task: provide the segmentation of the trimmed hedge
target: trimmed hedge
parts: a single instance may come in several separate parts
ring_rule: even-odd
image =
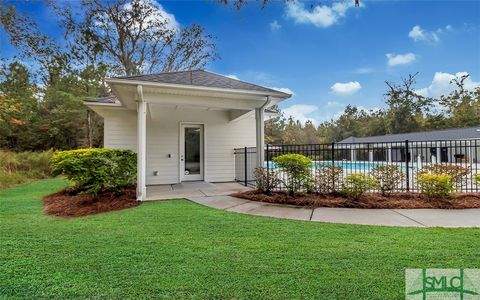
[[[136,155],[133,151],[117,149],[95,148],[83,149],[55,152],[51,161],[53,175],[64,175],[75,184],[75,190],[90,193],[97,193],[101,191],[120,191],[127,187],[135,184],[136,180]]]

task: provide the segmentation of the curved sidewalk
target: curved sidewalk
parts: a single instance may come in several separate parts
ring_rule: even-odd
[[[372,225],[394,226],[427,227],[480,227],[480,209],[461,209],[455,210],[433,209],[366,209],[344,208],[306,208],[287,205],[272,204],[254,201],[227,196],[202,196],[198,197],[187,197],[188,200],[210,207],[227,211],[242,213],[246,214],[296,220],[349,224]]]

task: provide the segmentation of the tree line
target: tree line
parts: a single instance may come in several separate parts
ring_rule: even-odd
[[[61,38],[41,31],[32,16],[6,1],[0,0],[0,28],[8,38],[9,43],[16,50],[15,55],[0,58],[0,149],[9,149],[15,151],[57,149],[68,149],[103,146],[103,119],[84,105],[85,100],[109,95],[110,91],[105,82],[106,77],[135,75],[145,73],[199,69],[219,58],[216,49],[215,38],[200,25],[180,26],[152,0],[129,0],[107,1],[92,0],[72,1],[46,1],[52,18],[57,21],[62,34]],[[388,82],[385,97],[386,108],[378,111],[368,111],[349,104],[339,118],[315,126],[311,121],[304,124],[284,116],[275,117],[266,122],[265,134],[267,143],[280,144],[326,143],[338,141],[350,136],[365,136],[456,127],[476,126],[480,124],[479,100],[480,88],[470,91],[465,89],[465,76],[451,81],[455,88],[453,92],[437,99],[427,98],[417,94],[414,89],[415,75],[411,75],[399,83]]]
[[[480,87],[470,90],[465,89],[465,81],[469,75],[463,75],[452,80],[450,84],[454,86],[453,91],[447,95],[443,95],[437,98],[425,97],[417,93],[414,88],[416,73],[403,79],[400,83],[386,82],[387,90],[384,96],[385,108],[378,110],[369,110],[361,109],[353,105],[348,105],[337,119],[326,121],[316,126],[310,120],[303,124],[296,120],[282,114],[266,121],[265,134],[266,143],[277,144],[309,144],[338,142],[350,136],[359,137],[433,130],[451,128],[471,127],[480,125]]]
[[[15,50],[15,55],[0,58],[0,148],[18,151],[29,150],[66,149],[101,146],[103,139],[103,120],[82,103],[87,99],[107,96],[110,92],[105,82],[106,77],[135,75],[145,73],[186,70],[204,68],[209,62],[218,59],[214,37],[198,24],[181,26],[154,0],[129,0],[107,1],[90,0],[74,1],[46,1],[52,19],[58,22],[62,36],[41,31],[31,14],[16,7],[15,2],[0,1],[0,28],[8,38],[8,42]]]

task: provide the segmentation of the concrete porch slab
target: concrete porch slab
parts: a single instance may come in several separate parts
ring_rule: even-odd
[[[155,185],[147,186],[146,200],[158,200],[173,199],[208,196],[223,196],[246,190],[250,190],[251,189],[236,182],[218,183],[210,183],[202,181],[194,181],[192,182],[183,182],[179,184]]]

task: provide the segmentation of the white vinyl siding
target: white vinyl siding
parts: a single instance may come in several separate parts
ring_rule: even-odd
[[[146,181],[148,185],[157,184],[179,183],[179,145],[180,123],[204,124],[204,133],[205,155],[204,159],[205,181],[212,182],[234,181],[234,148],[255,145],[255,125],[254,114],[236,121],[229,122],[229,111],[183,110],[167,109],[153,105],[149,108],[156,111],[147,117],[147,156]],[[105,147],[131,149],[136,151],[136,112],[116,109],[105,109],[101,113],[105,121]],[[158,171],[158,175],[154,176],[154,171]]]

